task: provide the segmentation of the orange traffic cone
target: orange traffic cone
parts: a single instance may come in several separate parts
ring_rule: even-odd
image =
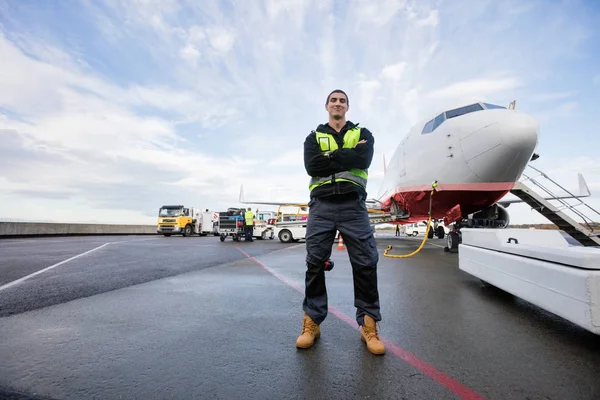
[[[344,246],[343,241],[341,234],[339,236],[338,248],[336,249],[340,250],[344,250]]]

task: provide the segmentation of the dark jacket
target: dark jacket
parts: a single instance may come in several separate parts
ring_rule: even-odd
[[[322,124],[317,127],[317,131],[332,134],[336,141],[339,149],[335,151],[329,157],[322,155],[320,147],[316,140],[316,135],[315,131],[311,132],[306,138],[304,144],[304,158],[305,168],[308,174],[312,177],[326,177],[344,171],[354,168],[364,169],[368,169],[371,163],[374,151],[374,138],[371,132],[365,128],[361,128],[360,140],[366,140],[366,143],[361,144],[354,148],[343,148],[343,140],[344,136],[348,130],[359,125],[348,121],[339,133],[327,124]],[[314,189],[311,193],[311,198],[343,194],[357,193],[366,198],[367,194],[365,190],[354,184],[349,182],[336,182],[332,184],[323,185]]]

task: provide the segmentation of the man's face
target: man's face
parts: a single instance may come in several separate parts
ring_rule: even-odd
[[[343,93],[332,93],[329,98],[329,102],[326,104],[326,109],[329,113],[329,115],[335,119],[342,119],[345,115],[348,109],[347,98]]]

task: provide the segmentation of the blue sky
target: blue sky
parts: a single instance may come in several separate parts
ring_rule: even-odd
[[[348,91],[351,107],[348,118],[370,128],[376,136],[376,152],[370,174],[369,193],[375,195],[382,176],[382,153],[388,157],[412,125],[436,109],[478,99],[505,105],[516,99],[518,108],[532,114],[542,124],[537,165],[569,188],[577,187],[576,172],[583,172],[592,191],[600,192],[599,124],[600,94],[600,6],[595,1],[410,1],[382,0],[314,1],[306,0],[232,1],[126,0],[66,2],[0,1],[0,218],[43,220],[153,223],[160,204],[181,203],[217,210],[236,205],[241,182],[247,198],[282,201],[306,200],[308,178],[303,168],[302,145],[305,136],[326,118],[323,100],[334,87]],[[509,208],[514,222],[544,221],[522,205]],[[600,207],[595,195],[590,204]]]

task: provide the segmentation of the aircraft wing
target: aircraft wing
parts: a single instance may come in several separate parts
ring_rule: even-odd
[[[308,207],[308,201],[304,202],[277,202],[255,201],[251,201],[244,199],[243,186],[242,184],[240,187],[239,199],[238,199],[240,203],[245,204],[263,205],[286,206],[301,207],[305,208]],[[374,211],[378,212],[380,209],[380,202],[374,199],[367,199],[365,202],[369,211]]]
[[[240,188],[239,198],[239,202],[243,204],[269,205],[280,206],[308,207],[308,203],[307,201],[303,202],[276,202],[254,201],[249,201],[244,199],[243,189],[243,185],[241,185]]]
[[[570,199],[575,198],[579,198],[588,197],[592,195],[587,184],[582,174],[578,172],[579,194],[580,195],[566,196],[548,197],[544,197],[545,200]],[[524,201],[520,199],[509,199],[505,200],[501,200],[496,203],[504,207],[508,207],[511,204],[517,203],[521,203]]]

